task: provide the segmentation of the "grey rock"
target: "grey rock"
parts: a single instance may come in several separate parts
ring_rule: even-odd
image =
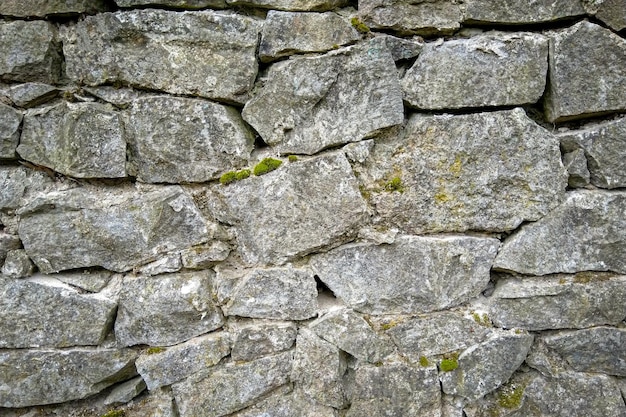
[[[310,318],[317,314],[317,293],[316,284],[312,273],[305,269],[300,269],[289,267],[283,268],[254,269],[239,280],[223,309],[225,315],[267,319],[290,320],[302,320]]]
[[[587,166],[590,172],[592,184],[598,187],[610,188],[626,187],[626,118],[619,119],[599,124],[587,126],[581,130],[565,132],[558,135],[561,142],[562,147],[573,152],[583,150],[587,160]]]
[[[104,405],[121,404],[125,404],[129,402],[134,398],[143,392],[146,388],[146,384],[141,377],[135,377],[114,387],[104,401]]]
[[[340,409],[347,405],[347,400],[343,385],[343,377],[347,370],[346,355],[335,346],[318,337],[308,329],[302,328],[298,333],[291,380],[301,388],[305,394],[319,404]]]
[[[335,295],[359,312],[374,314],[418,313],[444,309],[460,304],[474,297],[484,290],[489,280],[489,269],[499,246],[497,239],[455,236],[433,237],[409,236],[398,236],[394,243],[389,245],[351,244],[311,257],[310,264],[322,282],[326,284]]]
[[[265,142],[281,153],[312,154],[329,147],[361,140],[374,135],[381,129],[401,124],[404,119],[402,96],[394,62],[389,50],[378,41],[349,47],[321,56],[298,58],[271,65],[264,84],[243,109],[243,118],[257,130]]]
[[[0,374],[0,384],[3,388],[0,392],[0,407],[10,407],[15,408],[63,402],[88,397],[119,381],[123,381],[136,374],[134,362],[137,353],[128,349],[82,349],[63,350],[42,349],[30,350],[0,350],[0,366],[3,370]]]
[[[563,154],[563,163],[569,174],[568,181],[568,186],[572,188],[578,188],[587,186],[590,182],[590,174],[588,167],[587,159],[585,153],[582,149],[575,149],[577,150]]]
[[[231,355],[232,360],[237,361],[250,361],[264,356],[281,352],[290,349],[293,345],[296,339],[297,333],[297,326],[292,322],[267,321],[254,321],[250,323],[240,324],[231,329],[234,333]]]
[[[54,83],[59,80],[62,61],[59,52],[60,46],[56,28],[50,23],[41,21],[18,21],[8,22],[4,21],[0,23],[0,81],[10,81]],[[3,1],[1,7],[7,2]],[[17,2],[22,7],[22,2]]]
[[[264,62],[272,61],[278,58],[298,53],[317,52],[324,52],[346,44],[353,43],[360,39],[360,34],[350,23],[347,19],[334,12],[317,13],[286,12],[270,10],[263,26],[261,40],[259,48],[259,58]]]
[[[531,24],[555,21],[576,16],[585,15],[585,10],[581,0],[542,0],[531,3],[523,0],[516,0],[504,2],[494,2],[487,0],[468,0],[464,2],[464,9],[465,21],[469,23],[525,24]]]
[[[3,322],[1,348],[58,347],[65,347],[100,344],[112,327],[116,308],[116,302],[97,295],[84,295],[57,280],[39,275],[35,280],[0,279],[0,324]]]
[[[33,83],[27,83],[15,85],[8,89],[7,94],[16,106],[26,108],[34,107],[49,101],[55,97],[56,97],[59,91],[56,87],[47,84],[31,82]]]
[[[276,389],[269,397],[242,411],[231,415],[230,417],[292,417],[296,416],[301,417],[339,417],[335,409],[318,404],[308,398],[300,391],[290,392],[284,389]]]
[[[343,154],[331,154],[316,158],[283,165],[278,170],[259,177],[253,177],[225,186],[217,186],[212,190],[218,200],[223,204],[223,209],[216,208],[215,213],[219,220],[234,226],[241,255],[247,264],[264,263],[280,264],[295,257],[305,255],[321,248],[336,245],[348,239],[354,228],[366,218],[366,205],[360,194],[357,182],[349,163]]]
[[[381,42],[391,53],[393,60],[396,61],[411,59],[419,55],[424,46],[424,42],[420,37],[406,38],[401,38],[384,34],[378,34],[373,40],[373,42]]]
[[[111,280],[113,276],[111,272],[103,270],[101,271],[91,271],[87,270],[83,272],[68,272],[55,274],[54,278],[71,286],[80,288],[80,289],[91,292],[98,292],[105,288]]]
[[[219,178],[222,172],[238,168],[246,163],[254,146],[254,136],[244,123],[236,109],[204,100],[163,96],[142,97],[134,101],[129,112],[128,137],[132,170],[139,180],[146,182],[159,183],[203,182]]]
[[[50,173],[42,170],[26,168],[25,166],[0,166],[0,189],[2,189],[2,193],[0,193],[0,210],[12,214],[21,206],[27,204],[40,193],[53,191],[75,187],[73,182],[60,183],[51,178]],[[17,231],[9,233],[17,234]],[[9,226],[6,222],[4,226]]]
[[[348,5],[348,0],[226,0],[227,4],[232,7],[241,6],[249,6],[259,8],[271,9],[289,11],[324,11],[333,10]]]
[[[155,346],[170,345],[180,343],[218,328],[223,324],[223,316],[213,300],[211,291],[212,271],[160,275],[155,278],[129,276],[125,278],[120,296],[117,318],[115,324],[115,334],[118,342],[125,346],[144,344]]]
[[[591,190],[577,190],[568,193],[565,202],[537,222],[522,227],[518,233],[506,239],[494,263],[494,268],[515,271],[523,274],[540,275],[563,272],[568,273],[591,270],[600,271],[613,271],[626,274],[626,226],[623,214],[626,209],[626,192],[610,192]]]
[[[590,273],[579,275],[566,277],[560,276],[522,279],[504,278],[499,280],[491,299],[490,317],[496,326],[507,328],[520,328],[530,330],[580,328],[605,324],[616,324],[626,318],[626,306],[623,301],[626,296],[626,276],[607,277]]]
[[[67,74],[70,79],[93,86],[109,82],[121,82],[140,87],[161,90],[174,94],[189,94],[237,103],[244,103],[257,73],[256,50],[261,23],[252,18],[223,12],[204,11],[198,12],[176,12],[151,9],[123,12],[105,13],[89,17],[65,31],[63,44]],[[204,59],[197,59],[200,52]]]
[[[27,2],[20,0],[3,0],[0,6],[0,15],[19,17],[40,17],[60,15],[64,16],[71,15],[89,13],[96,13],[106,10],[106,2],[103,0],[30,0]]]
[[[3,275],[12,278],[23,278],[32,275],[34,271],[34,265],[26,253],[23,249],[15,249],[7,251],[5,260],[1,270]]]
[[[489,339],[479,344],[473,346],[462,352],[458,359],[458,367],[452,371],[440,373],[440,377],[442,384],[442,388],[445,393],[461,396],[471,400],[475,400],[494,390],[509,379],[515,371],[524,361],[533,342],[533,336],[528,334],[506,333],[502,334],[495,334]]]
[[[161,274],[177,272],[182,269],[182,264],[181,257],[179,253],[172,254],[167,254],[155,261],[145,265],[137,269],[137,273],[143,275],[152,276]]]
[[[161,350],[157,347],[155,352],[149,349],[138,357],[136,361],[137,370],[145,382],[150,391],[154,391],[163,386],[170,385],[207,369],[219,363],[221,359],[230,353],[230,339],[228,334],[224,332],[216,332],[205,336],[197,337],[180,344]]]
[[[571,370],[567,362],[554,351],[547,346],[543,337],[536,337],[529,353],[525,361],[525,364],[538,371],[543,375],[549,377],[554,377],[567,370]]]
[[[179,415],[171,389],[168,387],[149,392],[151,394],[142,398],[141,401],[133,402],[135,406],[131,406],[124,409],[125,413],[125,417],[179,417]]]
[[[226,243],[219,241],[214,241],[207,244],[194,247],[181,252],[182,263],[185,268],[194,269],[203,269],[211,266],[215,263],[225,260],[231,252],[231,247]]]
[[[139,91],[129,88],[117,88],[114,86],[98,86],[96,87],[84,87],[83,89],[91,95],[112,104],[118,108],[123,109],[127,108],[137,99],[142,96]]]
[[[411,106],[422,109],[454,109],[468,107],[503,106],[519,105],[537,102],[543,94],[546,82],[548,47],[548,38],[536,34],[520,32],[511,34],[495,32],[472,37],[468,39],[450,40],[441,44],[427,43],[414,64],[406,73],[401,82],[405,99]]]
[[[376,417],[441,417],[441,392],[435,366],[423,367],[414,367],[402,362],[393,362],[380,365],[364,365],[356,369],[354,387],[351,398],[352,404],[346,415],[348,417],[359,417],[363,416]]]
[[[587,116],[605,112],[626,110],[626,104],[623,99],[626,94],[626,40],[607,29],[587,21],[583,21],[571,27],[550,34],[549,79],[545,102],[545,111],[547,119],[552,122]],[[586,94],[579,94],[582,90]],[[602,45],[601,49],[595,46]]]
[[[623,30],[626,26],[626,11],[622,0],[582,0],[588,13],[593,15],[607,25],[616,32]]]
[[[386,339],[376,334],[364,318],[349,309],[342,309],[329,312],[310,324],[309,328],[318,336],[333,344],[346,352],[360,360],[375,363],[381,361],[393,351],[393,345]]]
[[[48,194],[34,201],[22,210],[19,232],[27,252],[41,272],[48,273],[69,269],[93,266],[101,266],[112,271],[123,272],[145,263],[164,253],[183,249],[205,242],[209,238],[206,223],[191,199],[177,186],[146,189],[128,187],[88,189],[84,188]]]
[[[626,329],[622,329],[607,327],[597,327],[595,328],[572,331],[565,331],[545,336],[544,341],[547,346],[558,353],[574,370],[582,372],[601,373],[623,377],[626,376]]]
[[[8,251],[12,251],[21,247],[21,241],[19,236],[7,233],[0,231],[0,265],[2,265],[6,257]]]
[[[375,143],[373,139],[369,139],[358,142],[346,144],[343,148],[347,158],[352,162],[364,163],[369,156],[370,152],[373,147]]]
[[[537,220],[555,208],[563,198],[567,182],[567,174],[562,164],[558,141],[555,136],[529,119],[521,108],[511,110],[462,115],[433,115],[415,114],[411,116],[404,131],[385,140],[378,141],[364,165],[356,168],[359,179],[370,200],[385,223],[410,233],[457,232],[469,230],[501,231],[514,229],[524,221]],[[399,183],[394,192],[394,180]]]
[[[181,417],[203,416],[208,417],[218,417],[233,413],[255,403],[257,399],[288,382],[293,358],[293,352],[285,352],[280,354],[259,359],[255,361],[238,364],[232,362],[209,370],[205,377],[190,378],[172,386]]]
[[[0,103],[0,159],[15,159],[16,155],[15,151],[18,145],[20,133],[19,129],[22,121],[22,113],[9,106]]]
[[[225,8],[226,4],[224,0],[115,0],[115,3],[120,7],[126,8],[140,6],[154,6],[152,7],[164,6],[174,8],[187,9],[218,8]]]
[[[26,112],[20,142],[17,151],[22,158],[35,164],[45,166],[63,174],[81,178],[120,178],[126,176],[126,145],[121,118],[110,107],[96,103],[63,103],[41,109],[34,109]]]

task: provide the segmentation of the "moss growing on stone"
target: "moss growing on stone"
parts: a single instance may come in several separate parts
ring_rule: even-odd
[[[150,355],[164,352],[166,349],[162,347],[151,347],[146,350],[146,354]]]
[[[260,176],[277,169],[282,163],[282,161],[277,159],[271,158],[266,158],[261,161],[254,167],[253,171],[255,176]]]
[[[223,185],[225,185],[248,178],[251,174],[251,171],[248,169],[244,169],[240,171],[230,171],[225,173],[221,176],[219,181]]]
[[[248,169],[244,169],[235,173],[235,179],[238,181],[248,178],[251,175],[251,171]]]
[[[487,327],[491,327],[491,322],[487,314],[486,313],[482,314],[482,316],[476,312],[472,312],[472,316],[475,322],[480,325],[483,326]]]
[[[515,409],[520,407],[523,396],[525,389],[525,385],[512,385],[503,389],[502,389],[498,395],[498,405],[504,408],[511,409]]]
[[[392,192],[396,191],[402,193],[404,192],[404,186],[400,177],[394,177],[386,183],[384,187],[385,191]]]
[[[288,161],[292,163],[297,161],[298,159],[299,158],[295,155],[289,155],[288,157]]]
[[[423,367],[428,367],[430,364],[426,356],[420,356],[419,361],[420,365]]]
[[[353,17],[351,20],[352,27],[353,26],[358,32],[362,33],[366,33],[370,32],[370,28],[357,17]]]
[[[111,410],[101,416],[102,417],[124,417],[126,414],[124,410]]]
[[[439,366],[441,371],[446,372],[450,372],[458,368],[459,364],[458,363],[458,352],[454,352],[449,354],[444,355],[444,357],[441,362]]]

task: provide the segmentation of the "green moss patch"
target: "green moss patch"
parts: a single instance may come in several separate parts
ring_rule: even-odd
[[[254,167],[253,172],[255,176],[260,176],[275,170],[282,164],[282,161],[277,159],[271,158],[266,158],[261,161]]]
[[[370,28],[357,17],[353,17],[351,20],[352,27],[353,26],[358,32],[362,33],[366,33],[370,32]]]

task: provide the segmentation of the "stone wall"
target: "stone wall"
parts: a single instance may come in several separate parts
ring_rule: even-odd
[[[0,4],[0,299],[0,415],[10,417],[74,416],[93,417],[373,417],[626,416],[626,26],[625,0],[359,0],[358,4],[337,0],[3,0]]]

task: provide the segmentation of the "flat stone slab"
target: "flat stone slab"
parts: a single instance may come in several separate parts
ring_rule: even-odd
[[[613,271],[619,273],[626,273],[626,218],[622,215],[626,209],[626,192],[618,191],[611,192],[592,190],[576,190],[568,193],[564,202],[558,207],[537,222],[523,226],[519,232],[506,239],[494,263],[494,268],[512,271],[530,275],[544,275],[554,273],[573,273],[581,271]]]
[[[160,90],[174,94],[190,94],[235,103],[244,103],[257,74],[256,50],[261,23],[255,19],[241,15],[210,11],[188,12],[176,12],[152,9],[110,13],[104,13],[88,17],[63,33],[63,45],[67,75],[71,80],[93,86],[106,83],[120,82],[144,88]],[[201,52],[203,59],[196,59]]]
[[[58,95],[59,89],[51,85],[42,83],[32,82],[21,84],[12,86],[7,90],[5,92],[16,106],[26,108],[34,107],[49,101]]]
[[[602,1],[583,1],[584,5],[587,10],[587,12],[603,22],[612,29],[617,32],[626,28],[626,10],[621,0],[604,0]]]
[[[300,390],[296,391],[291,391],[286,388],[281,388],[276,390],[267,398],[258,402],[252,406],[231,415],[231,417],[259,417],[263,416],[280,417],[337,417],[337,412],[335,409],[321,405],[308,398]]]
[[[310,264],[314,271],[336,296],[340,298],[356,311],[371,314],[385,314],[420,313],[449,308],[471,299],[484,290],[489,280],[489,271],[499,246],[497,239],[460,236],[428,237],[402,235],[396,238],[394,243],[385,245],[363,244],[351,244],[311,257]]]
[[[325,11],[332,10],[348,5],[348,0],[226,0],[227,4],[232,7],[235,6],[249,6],[257,8],[271,9],[287,11]]]
[[[22,121],[22,113],[11,107],[0,103],[0,159],[15,159],[16,155],[15,151],[19,142],[20,133],[19,129]]]
[[[421,109],[455,109],[473,107],[508,106],[528,104],[537,102],[543,94],[547,75],[548,38],[538,34],[520,32],[514,33],[492,33],[440,43],[426,43],[414,64],[406,73],[401,82],[405,99],[411,106]]]
[[[247,361],[257,359],[263,356],[282,352],[289,349],[294,345],[297,334],[297,325],[293,322],[285,322],[273,320],[255,320],[251,322],[238,323],[235,327],[231,325],[230,330],[233,334],[231,357],[233,361]]]
[[[31,0],[27,2],[20,0],[3,0],[0,6],[0,15],[19,17],[43,17],[53,15],[59,15],[63,16],[79,14],[90,14],[100,12],[106,10],[105,0]]]
[[[488,0],[466,0],[464,3],[464,14],[465,22],[470,23],[486,23],[509,24],[513,25],[518,24],[532,24],[556,21],[577,16],[585,15],[586,11],[581,0],[542,0],[531,2],[524,0],[511,0],[504,2],[495,2]]]
[[[220,9],[226,7],[226,2],[223,0],[115,0],[115,2],[119,7],[128,8],[139,6],[165,6],[173,8],[187,9],[191,10],[195,9],[210,8],[216,8]]]

